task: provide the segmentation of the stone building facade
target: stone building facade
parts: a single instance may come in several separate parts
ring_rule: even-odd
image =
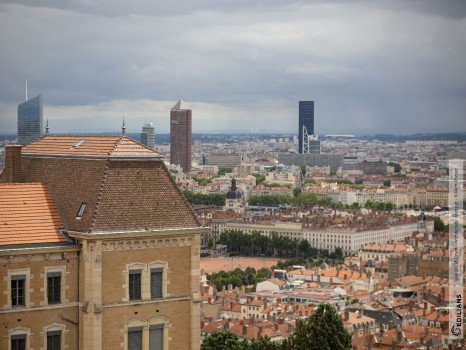
[[[124,136],[59,136],[47,135],[25,147],[15,146],[7,147],[6,168],[1,176],[0,207],[1,236],[0,241],[1,284],[4,294],[0,296],[0,325],[4,331],[0,341],[0,348],[48,349],[49,343],[55,349],[200,349],[200,320],[199,261],[200,239],[207,229],[201,227],[193,212],[170,176],[158,153]],[[2,190],[13,187],[16,192]]]

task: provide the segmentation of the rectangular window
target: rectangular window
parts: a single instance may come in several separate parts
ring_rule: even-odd
[[[14,307],[21,306],[25,306],[25,286],[26,276],[24,275],[13,275],[11,278],[11,298],[12,306]]]
[[[25,350],[26,348],[26,335],[22,334],[23,335],[15,335],[11,336],[11,350]]]
[[[51,332],[47,332],[47,350],[61,350],[61,331],[49,331]]]
[[[152,298],[162,298],[162,291],[163,269],[161,268],[157,268],[155,269],[151,269],[150,280],[151,299]]]
[[[47,294],[48,304],[60,303],[61,301],[61,273],[59,272],[52,272],[47,274]]]
[[[163,350],[163,325],[153,325],[155,326],[150,326],[149,333],[149,350]]]
[[[141,274],[142,270],[130,270],[129,273],[129,300],[140,300],[141,298]]]
[[[143,331],[142,327],[134,327],[128,329],[128,350],[142,350],[142,331]]]

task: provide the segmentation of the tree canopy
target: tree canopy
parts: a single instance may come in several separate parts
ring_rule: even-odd
[[[325,206],[331,203],[330,197],[320,198],[314,193],[310,193],[306,192],[304,193],[296,193],[296,196],[290,195],[271,195],[251,196],[249,200],[249,205],[256,206],[264,206],[277,207],[281,205],[289,205],[298,207],[303,208],[309,208],[316,205],[320,205]]]
[[[351,336],[344,327],[342,319],[337,313],[334,307],[329,304],[322,303],[317,307],[309,318],[305,321],[298,320],[296,324],[296,329],[294,333],[283,342],[283,349],[296,350],[349,350],[351,347]]]
[[[228,330],[223,330],[221,331],[214,331],[204,339],[201,346],[201,350],[285,350],[280,343],[273,342],[269,337],[263,337],[257,340],[256,339],[248,340],[240,340],[235,334]]]
[[[237,335],[228,330],[214,331],[204,339],[201,346],[201,350],[347,350],[351,349],[351,336],[344,327],[341,317],[336,313],[335,308],[328,304],[319,304],[311,316],[306,321],[298,320],[296,323],[296,331],[286,339],[281,342],[274,342],[270,338],[266,337],[250,340],[240,340]]]
[[[219,193],[212,194],[208,194],[194,193],[188,190],[183,190],[182,192],[185,197],[190,204],[193,205],[207,205],[224,206],[225,204],[225,194],[217,194]]]

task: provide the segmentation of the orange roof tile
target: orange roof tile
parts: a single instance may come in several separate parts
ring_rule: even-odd
[[[46,155],[89,156],[101,156],[123,157],[127,156],[150,157],[160,157],[160,154],[145,146],[125,136],[96,136],[74,135],[47,135],[22,148],[22,155]]]
[[[67,240],[60,231],[64,226],[60,216],[46,185],[38,183],[32,183],[24,184],[16,183],[14,184],[0,184],[0,245],[7,245],[67,242]]]

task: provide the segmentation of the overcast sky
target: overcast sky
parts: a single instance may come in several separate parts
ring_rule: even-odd
[[[48,118],[51,132],[99,132],[118,131],[124,115],[128,132],[139,132],[144,122],[154,122],[157,133],[169,131],[169,109],[182,97],[193,109],[193,131],[249,129],[297,132],[299,100],[315,100],[315,130],[317,134],[358,134],[466,131],[466,1],[431,0],[343,1],[223,0],[175,1],[143,0],[0,0],[0,134],[16,132],[17,105],[25,100],[25,81],[27,77],[30,98],[42,93],[44,100],[44,119]]]

